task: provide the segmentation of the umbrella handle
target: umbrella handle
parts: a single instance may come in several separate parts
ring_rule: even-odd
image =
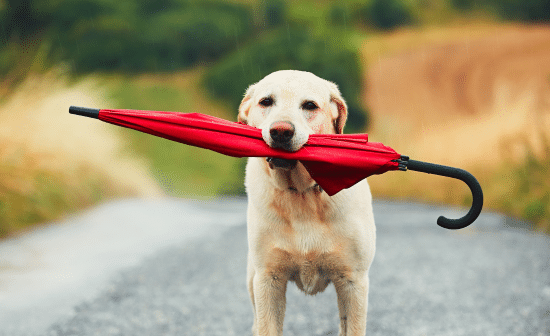
[[[472,206],[466,215],[457,219],[451,219],[441,216],[437,219],[437,224],[443,228],[455,230],[465,228],[476,220],[482,210],[483,204],[483,193],[480,185],[476,178],[473,175],[466,171],[461,169],[435,164],[420,161],[412,160],[403,155],[399,161],[401,170],[406,170],[406,169],[458,179],[466,183],[472,192]]]

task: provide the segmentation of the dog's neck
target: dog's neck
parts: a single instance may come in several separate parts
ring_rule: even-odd
[[[290,169],[274,168],[275,169],[270,168],[268,163],[264,163],[265,171],[268,175],[276,188],[282,191],[299,194],[308,193],[320,194],[322,191],[321,187],[312,179],[308,172],[302,164],[299,161],[294,168]]]

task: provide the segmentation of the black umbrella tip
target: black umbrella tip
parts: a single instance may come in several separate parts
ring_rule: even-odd
[[[85,107],[70,106],[69,111],[70,114],[73,114],[92,118],[97,119],[99,118],[99,113],[100,109],[87,108]]]

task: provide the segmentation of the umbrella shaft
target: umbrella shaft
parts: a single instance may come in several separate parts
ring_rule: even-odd
[[[69,111],[70,114],[73,114],[82,116],[91,117],[89,118],[99,119],[99,113],[100,109],[87,108],[85,107],[70,106]]]

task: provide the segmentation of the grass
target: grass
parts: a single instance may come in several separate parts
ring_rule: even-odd
[[[550,179],[548,179],[548,175],[550,164],[550,142],[548,138],[545,134],[541,134],[545,149],[542,155],[537,155],[533,149],[526,143],[528,150],[523,162],[516,163],[508,167],[501,168],[494,176],[493,188],[487,189],[490,191],[489,198],[491,206],[496,210],[502,211],[515,217],[523,219],[533,223],[536,229],[550,234]]]
[[[221,193],[244,193],[243,183],[244,177],[243,173],[244,159],[238,159],[222,155],[211,151],[182,144],[132,130],[120,129],[120,133],[126,140],[126,151],[145,157],[149,161],[153,175],[161,185],[164,191],[173,196],[190,197],[212,197]],[[106,84],[111,94],[111,99],[116,103],[116,108],[188,112],[198,112],[213,115],[231,120],[235,119],[235,114],[228,111],[226,107],[219,105],[206,99],[206,95],[199,84],[203,69],[196,69],[192,71],[172,74],[144,75],[133,78],[122,76],[112,76],[105,78]]]
[[[64,72],[57,69],[44,74],[28,76],[0,105],[0,237],[10,236],[35,225],[54,221],[74,212],[116,197],[151,196],[160,194],[160,190],[148,175],[143,163],[128,155],[120,156],[121,143],[104,124],[68,115],[69,105],[92,106],[104,106],[108,103],[101,88],[93,78],[83,78],[71,84]]]
[[[66,171],[59,171],[38,164],[42,160],[39,154],[35,154],[27,150],[20,150],[10,154],[4,141],[0,151],[2,159],[0,165],[0,238],[6,237],[34,226],[60,218],[68,214],[116,197],[135,195],[135,191],[118,185],[101,171],[89,166],[83,165],[74,170]]]
[[[134,194],[129,190],[125,190],[116,186],[100,172],[96,172],[86,169],[79,171],[75,176],[71,177],[64,174],[52,172],[45,169],[37,169],[21,170],[19,164],[15,165],[4,161],[0,166],[0,173],[3,177],[0,192],[0,239],[30,228],[38,224],[42,224],[62,217],[67,214],[89,207],[109,199]],[[26,182],[22,186],[21,179]]]

